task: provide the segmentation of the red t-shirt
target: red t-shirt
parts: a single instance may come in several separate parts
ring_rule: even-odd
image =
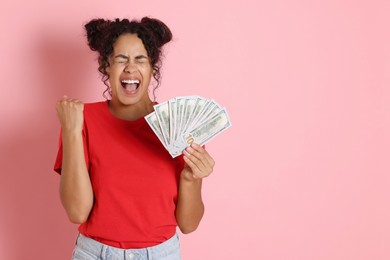
[[[79,226],[79,232],[102,243],[121,248],[142,248],[160,244],[174,235],[176,231],[175,211],[177,202],[179,177],[184,165],[182,157],[172,158],[160,142],[143,117],[134,121],[121,120],[113,116],[109,110],[108,102],[100,102],[84,105],[84,127],[83,131],[85,158],[94,193],[94,206],[87,221]],[[54,170],[60,174],[62,165],[62,144],[61,141],[55,164]]]

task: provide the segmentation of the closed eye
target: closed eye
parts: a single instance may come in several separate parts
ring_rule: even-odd
[[[117,54],[114,58],[114,62],[117,63],[124,64],[122,63],[126,63],[130,60],[129,59],[127,56],[119,54],[118,56]]]
[[[114,57],[114,62],[117,63],[122,64],[126,64],[130,62],[130,58],[128,56],[121,54],[119,54]],[[134,62],[138,64],[142,64],[147,63],[149,62],[149,58],[147,56],[143,55],[139,55],[134,58]]]
[[[143,55],[140,55],[135,57],[135,61],[138,63],[145,63],[149,61],[148,57],[147,57]]]

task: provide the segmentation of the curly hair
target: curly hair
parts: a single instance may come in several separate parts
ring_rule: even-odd
[[[155,90],[159,87],[161,78],[160,70],[161,66],[162,46],[172,40],[172,34],[169,28],[161,20],[145,17],[139,21],[135,20],[130,21],[127,19],[103,20],[105,19],[93,19],[84,25],[89,46],[92,51],[97,51],[99,55],[98,59],[99,65],[98,70],[102,75],[102,80],[107,88],[102,95],[107,99],[107,93],[109,94],[109,98],[111,98],[110,86],[108,84],[109,74],[105,71],[109,65],[109,58],[113,51],[113,46],[118,38],[122,35],[128,33],[137,35],[141,39],[149,57],[153,72],[153,76],[157,83],[153,90],[153,94],[155,99]]]

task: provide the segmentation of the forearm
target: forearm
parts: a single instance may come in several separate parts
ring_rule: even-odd
[[[60,183],[60,194],[61,200],[70,220],[74,223],[82,223],[86,221],[93,206],[93,194],[92,187],[85,161],[82,133],[65,132],[62,133],[63,153],[62,169]]]
[[[204,212],[204,206],[201,195],[202,179],[198,179],[189,181],[182,177],[181,178],[179,186],[179,191],[178,202],[176,210],[176,217],[177,223],[180,229],[184,233],[189,233],[195,231],[199,224],[203,216]]]

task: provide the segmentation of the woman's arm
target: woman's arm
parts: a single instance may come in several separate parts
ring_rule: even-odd
[[[204,206],[201,194],[202,182],[202,178],[209,176],[213,170],[215,162],[205,149],[196,144],[193,144],[185,150],[184,153],[185,166],[181,174],[179,186],[178,202],[176,210],[176,220],[181,231],[185,234],[192,232],[196,230],[204,214]]]
[[[84,106],[82,102],[77,100],[69,99],[66,96],[58,102],[56,107],[58,117],[62,127],[62,135],[63,153],[62,168],[60,182],[60,196],[63,205],[71,222],[79,224],[85,222],[89,215],[93,205],[93,191],[86,164],[84,154],[84,150],[82,133],[83,119],[83,112]]]

